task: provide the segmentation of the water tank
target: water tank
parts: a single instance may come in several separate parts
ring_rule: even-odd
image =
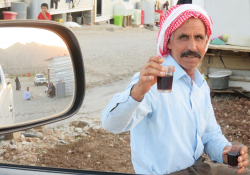
[[[135,9],[133,11],[133,17],[132,24],[136,25],[140,25],[141,23],[141,10]]]
[[[59,98],[65,98],[65,83],[63,82],[57,84],[56,92],[56,96]]]
[[[132,4],[128,2],[119,2],[121,3],[117,3],[114,7],[114,15],[121,16],[126,16],[133,15],[133,9],[134,9]]]
[[[141,2],[137,2],[136,5],[136,9],[139,9],[144,11],[144,19],[143,24],[146,25],[144,24],[154,25],[155,21],[155,15],[154,4],[155,6],[154,2],[146,1],[139,1]]]
[[[17,19],[27,19],[27,7],[26,3],[22,2],[11,2],[11,10],[12,12],[16,12],[17,14],[16,20]]]
[[[41,11],[41,4],[43,3],[47,3],[49,7],[48,13],[50,10],[50,0],[24,0],[24,1],[27,5],[27,19],[37,19],[38,16]]]

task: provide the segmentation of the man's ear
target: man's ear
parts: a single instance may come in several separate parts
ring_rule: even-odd
[[[169,39],[167,45],[167,47],[170,51],[172,48],[172,43],[171,39]]]
[[[210,39],[210,37],[206,35],[206,45],[207,45]]]

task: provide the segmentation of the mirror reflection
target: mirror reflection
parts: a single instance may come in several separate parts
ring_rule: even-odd
[[[12,124],[18,124],[32,121],[55,115],[65,111],[70,106],[74,92],[74,78],[71,59],[67,47],[61,38],[53,32],[41,29],[27,28],[0,28],[0,81],[0,127]]]

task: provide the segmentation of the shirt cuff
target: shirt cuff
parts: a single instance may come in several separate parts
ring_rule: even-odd
[[[218,154],[217,152],[219,162],[221,163],[225,163],[223,161],[223,150],[225,146],[226,148],[227,143],[223,144],[222,143],[219,147],[218,145]]]
[[[131,88],[129,88],[123,92],[120,96],[118,100],[117,106],[113,109],[111,111],[111,115],[114,115],[115,112],[121,110],[122,108],[122,110],[126,110],[127,107],[128,112],[134,111],[142,101],[144,98],[144,96],[140,102],[139,102],[135,100],[134,100],[132,96],[130,96],[132,88],[134,87],[132,85]],[[122,104],[126,102],[126,105]],[[118,108],[119,110],[117,110]]]
[[[135,83],[131,88],[130,92],[130,96],[133,98],[131,95],[131,92],[133,88],[135,85]],[[143,97],[139,102],[142,102],[143,98],[144,99],[144,95]],[[136,100],[135,99],[135,101],[136,101]]]

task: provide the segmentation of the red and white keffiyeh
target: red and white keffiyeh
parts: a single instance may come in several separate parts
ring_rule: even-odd
[[[192,17],[199,18],[204,22],[206,29],[207,35],[210,39],[210,37],[212,33],[212,26],[213,22],[212,22],[211,18],[204,9],[197,5],[191,4],[185,4],[183,5],[176,5],[169,9],[163,17],[160,23],[160,28],[157,39],[157,55],[161,57],[165,57],[169,54],[169,50],[167,47],[168,40],[171,38],[173,32],[177,29],[188,19]],[[208,42],[206,50],[207,50],[209,42]]]

